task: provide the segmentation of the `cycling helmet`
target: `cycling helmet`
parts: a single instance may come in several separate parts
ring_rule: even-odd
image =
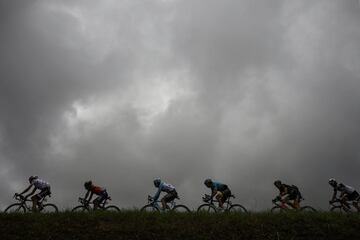
[[[34,175],[36,176],[30,176],[28,180],[29,180],[29,181],[31,184],[33,180],[38,179],[38,176]]]
[[[208,178],[209,179],[205,179],[204,183],[206,186],[210,186],[212,184],[212,180]]]
[[[84,184],[85,189],[90,190],[92,185],[92,181],[90,179],[88,182],[87,180]]]
[[[336,186],[337,185],[337,181],[333,178],[330,178],[328,182],[331,186]]]
[[[161,179],[160,178],[156,178],[156,180],[155,178],[153,182],[155,186],[155,187],[159,187],[161,182]]]
[[[274,183],[275,186],[278,186],[282,184],[283,183],[279,180],[276,180]]]

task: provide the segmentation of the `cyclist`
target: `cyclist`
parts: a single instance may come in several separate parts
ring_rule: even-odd
[[[211,199],[214,197],[218,200],[219,204],[219,208],[223,208],[223,205],[226,200],[231,196],[231,192],[228,186],[225,184],[219,182],[213,181],[210,179],[206,179],[204,182],[205,186],[211,189],[212,191],[211,195]]]
[[[274,184],[279,190],[280,191],[280,195],[276,197],[273,201],[276,202],[276,201],[280,201],[289,205],[295,209],[299,209],[300,207],[300,202],[302,198],[301,194],[299,190],[295,185],[291,185],[283,184],[280,180],[276,180],[274,183]],[[294,202],[289,202],[292,200]]]
[[[339,198],[340,202],[344,205],[350,210],[350,206],[347,201],[352,201],[353,206],[359,211],[360,211],[360,207],[358,205],[358,201],[360,200],[360,196],[358,192],[352,187],[344,184],[342,183],[337,183],[337,182],[334,178],[330,178],[328,182],[333,188],[334,192],[332,198],[329,203],[331,204],[332,203],[336,201],[337,192],[339,191],[340,192],[340,196]]]
[[[155,187],[159,189],[157,191],[153,198],[153,202],[156,202],[158,199],[162,191],[168,193],[161,199],[162,207],[163,210],[168,209],[170,209],[168,205],[166,204],[172,201],[176,198],[178,198],[178,195],[176,190],[174,186],[165,182],[158,178],[155,178],[153,182]]]
[[[32,195],[31,199],[33,204],[31,209],[35,212],[42,209],[42,205],[40,203],[41,200],[47,196],[51,194],[50,188],[50,184],[47,182],[41,179],[37,176],[30,176],[28,180],[30,184],[24,191],[19,194],[18,193],[14,194],[17,196],[21,196],[27,192],[33,187],[34,187],[32,191],[27,195],[22,198],[26,199]],[[36,191],[36,190],[40,190],[40,192],[34,195]],[[36,206],[38,206],[38,210],[37,208]]]
[[[94,206],[94,210],[96,210],[102,202],[103,202],[107,199],[111,199],[110,198],[105,188],[100,187],[93,184],[91,180],[84,182],[84,186],[87,191],[86,195],[85,195],[84,199],[86,202],[90,202],[94,194],[98,196],[93,202]]]

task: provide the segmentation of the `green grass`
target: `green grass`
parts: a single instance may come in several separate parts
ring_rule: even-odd
[[[5,240],[18,239],[26,240],[57,239],[67,240],[72,239],[177,239],[270,239],[278,240],[283,239],[360,239],[360,215],[355,214],[351,215],[326,213],[298,213],[294,212],[283,214],[258,213],[241,215],[237,214],[200,214],[194,213],[188,214],[162,213],[141,213],[137,211],[126,211],[121,213],[112,213],[100,212],[87,214],[65,212],[57,214],[0,214],[0,238]]]

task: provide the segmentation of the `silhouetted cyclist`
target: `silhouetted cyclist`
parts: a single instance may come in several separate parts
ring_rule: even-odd
[[[289,205],[295,209],[299,209],[300,207],[300,202],[302,198],[301,194],[297,186],[293,185],[291,185],[283,184],[280,180],[276,180],[274,183],[274,184],[279,190],[279,196],[278,196],[272,201],[281,201],[281,202]],[[289,202],[292,201],[294,202]]]
[[[41,204],[39,204],[40,200],[51,194],[50,188],[50,184],[47,182],[41,179],[37,176],[30,176],[28,180],[29,180],[30,185],[22,192],[20,194],[16,193],[15,195],[17,196],[21,196],[27,192],[33,187],[34,187],[32,191],[27,195],[22,198],[27,199],[28,199],[28,197],[32,196],[31,199],[33,204],[32,207],[33,212],[35,212],[38,210],[37,207],[42,208]],[[34,195],[37,189],[41,191],[39,193]]]

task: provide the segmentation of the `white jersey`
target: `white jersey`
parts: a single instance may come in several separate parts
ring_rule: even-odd
[[[175,187],[173,185],[163,182],[162,182],[159,188],[160,188],[161,191],[167,192],[171,192],[175,190]]]
[[[339,187],[338,190],[342,192],[346,192],[345,193],[350,195],[351,194],[356,190],[352,187],[344,184],[342,185],[344,186]]]
[[[50,184],[47,182],[41,179],[38,178],[34,180],[33,179],[32,183],[35,187],[36,189],[43,190],[50,187]]]

